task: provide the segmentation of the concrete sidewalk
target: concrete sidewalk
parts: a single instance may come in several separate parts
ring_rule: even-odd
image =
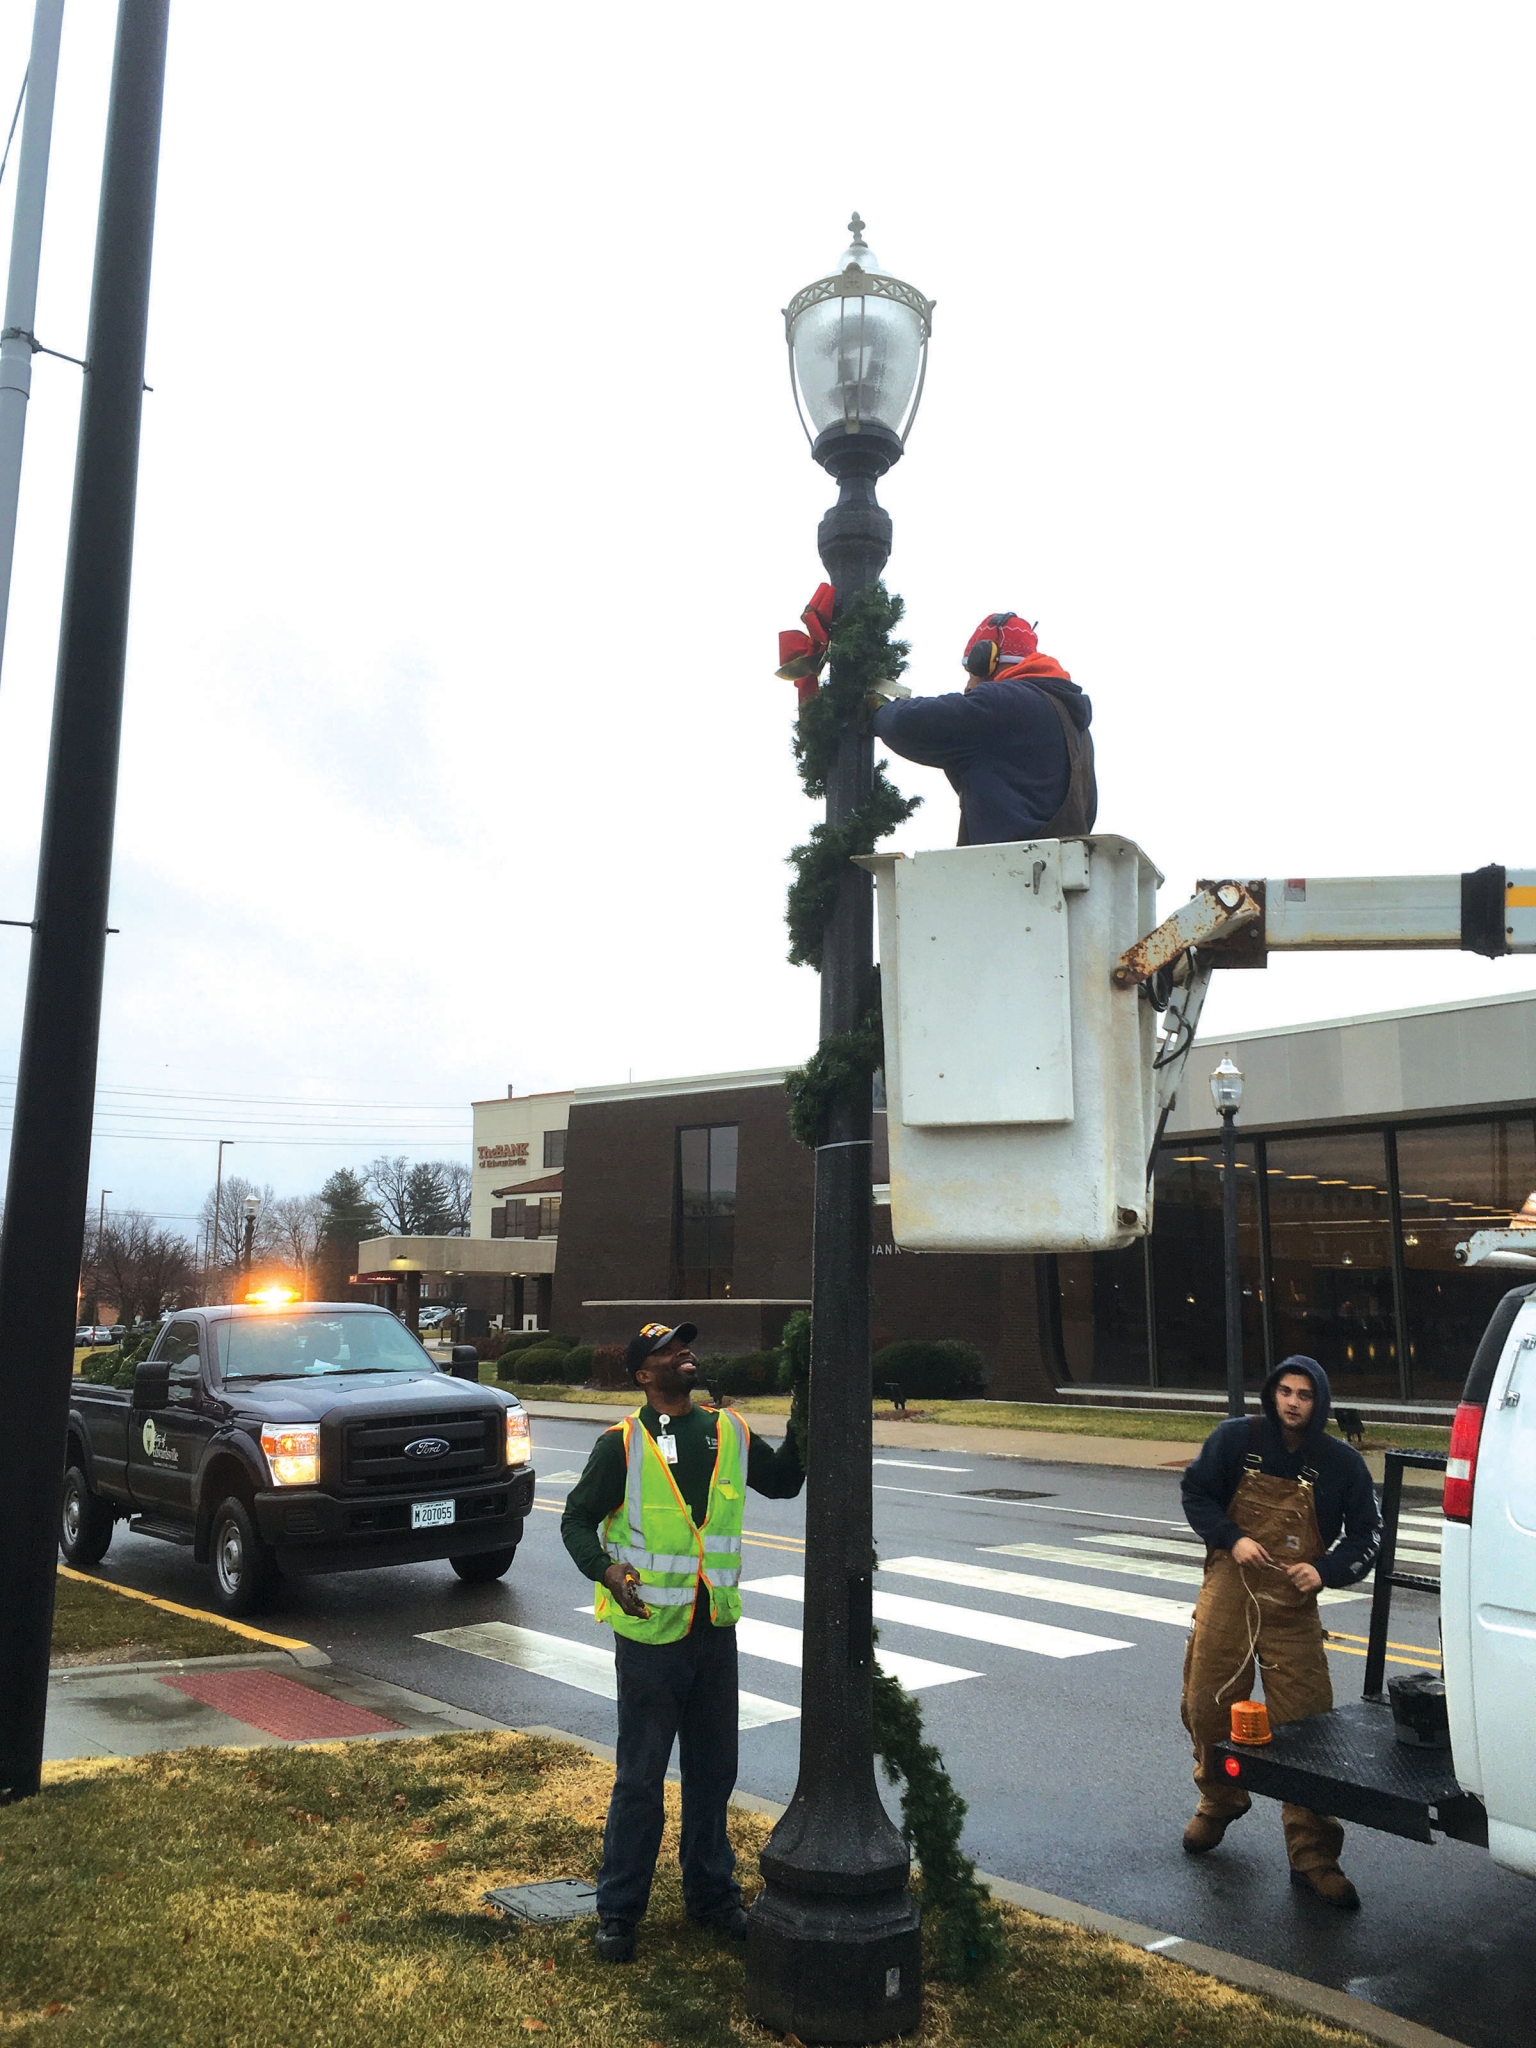
[[[78,1666],[49,1676],[44,1762],[101,1757],[126,1757],[194,1747],[288,1745],[323,1740],[364,1740],[499,1728],[502,1724],[333,1664],[323,1671],[283,1651],[131,1665]]]

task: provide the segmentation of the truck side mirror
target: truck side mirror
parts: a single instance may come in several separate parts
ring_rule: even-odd
[[[168,1403],[170,1372],[169,1362],[144,1360],[135,1367],[132,1406],[141,1409],[163,1408]]]
[[[450,1370],[451,1376],[478,1384],[480,1376],[479,1370],[480,1362],[478,1351],[474,1344],[457,1344],[452,1347]]]

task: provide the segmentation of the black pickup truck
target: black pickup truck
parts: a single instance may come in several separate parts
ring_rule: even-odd
[[[89,1568],[106,1553],[115,1522],[191,1547],[197,1562],[212,1566],[217,1606],[234,1616],[258,1609],[280,1572],[327,1572],[446,1558],[461,1579],[477,1583],[500,1577],[513,1561],[535,1486],[527,1414],[510,1392],[480,1384],[472,1346],[456,1349],[452,1375],[438,1368],[415,1337],[387,1310],[350,1304],[194,1308],[168,1320],[130,1390],[77,1382],[71,1409],[61,1511],[61,1547],[68,1563]]]

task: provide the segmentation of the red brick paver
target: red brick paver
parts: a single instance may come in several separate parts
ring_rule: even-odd
[[[403,1724],[339,1701],[308,1686],[265,1670],[224,1671],[163,1677],[160,1682],[271,1736],[288,1740],[311,1740],[397,1732]]]

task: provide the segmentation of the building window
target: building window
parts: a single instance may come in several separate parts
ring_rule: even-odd
[[[684,1127],[678,1130],[678,1171],[677,1256],[680,1296],[685,1299],[721,1298],[730,1296],[733,1270],[737,1174],[738,1126]]]
[[[538,1204],[538,1237],[550,1237],[558,1235],[561,1200],[560,1196],[540,1197]]]
[[[1277,1359],[1299,1353],[1318,1359],[1329,1375],[1337,1398],[1396,1399],[1399,1393],[1398,1347],[1393,1284],[1388,1168],[1384,1133],[1374,1130],[1270,1139],[1265,1147]]]
[[[1457,1400],[1477,1344],[1494,1306],[1519,1276],[1508,1271],[1461,1267],[1455,1260],[1455,1247],[1480,1229],[1506,1229],[1536,1184],[1536,1132],[1528,1115],[1429,1128],[1400,1129],[1396,1137],[1406,1318],[1412,1395],[1418,1399]]]
[[[507,1213],[503,1206],[498,1205],[492,1207],[490,1214],[490,1234],[492,1239],[504,1239],[507,1235]]]
[[[1059,1255],[1055,1260],[1060,1306],[1059,1361],[1069,1383],[1132,1386],[1149,1384],[1145,1242],[1140,1242],[1125,1250],[1107,1253]]]
[[[1155,1168],[1153,1261],[1158,1383],[1164,1386],[1215,1390],[1226,1385],[1225,1278],[1223,1243],[1223,1173],[1219,1143],[1178,1142],[1160,1150]],[[1243,1349],[1246,1383],[1255,1388],[1264,1377],[1263,1286],[1260,1241],[1259,1157],[1253,1142],[1238,1140],[1236,1156]],[[1105,1299],[1108,1263],[1128,1260],[1127,1252],[1095,1255],[1094,1313],[1096,1337],[1100,1324],[1128,1332],[1137,1301],[1129,1267],[1121,1290],[1125,1302],[1114,1310]],[[1094,1346],[1095,1362],[1109,1347],[1100,1338]]]
[[[543,1132],[543,1166],[545,1171],[562,1171],[565,1161],[566,1139],[566,1131],[562,1129]]]

